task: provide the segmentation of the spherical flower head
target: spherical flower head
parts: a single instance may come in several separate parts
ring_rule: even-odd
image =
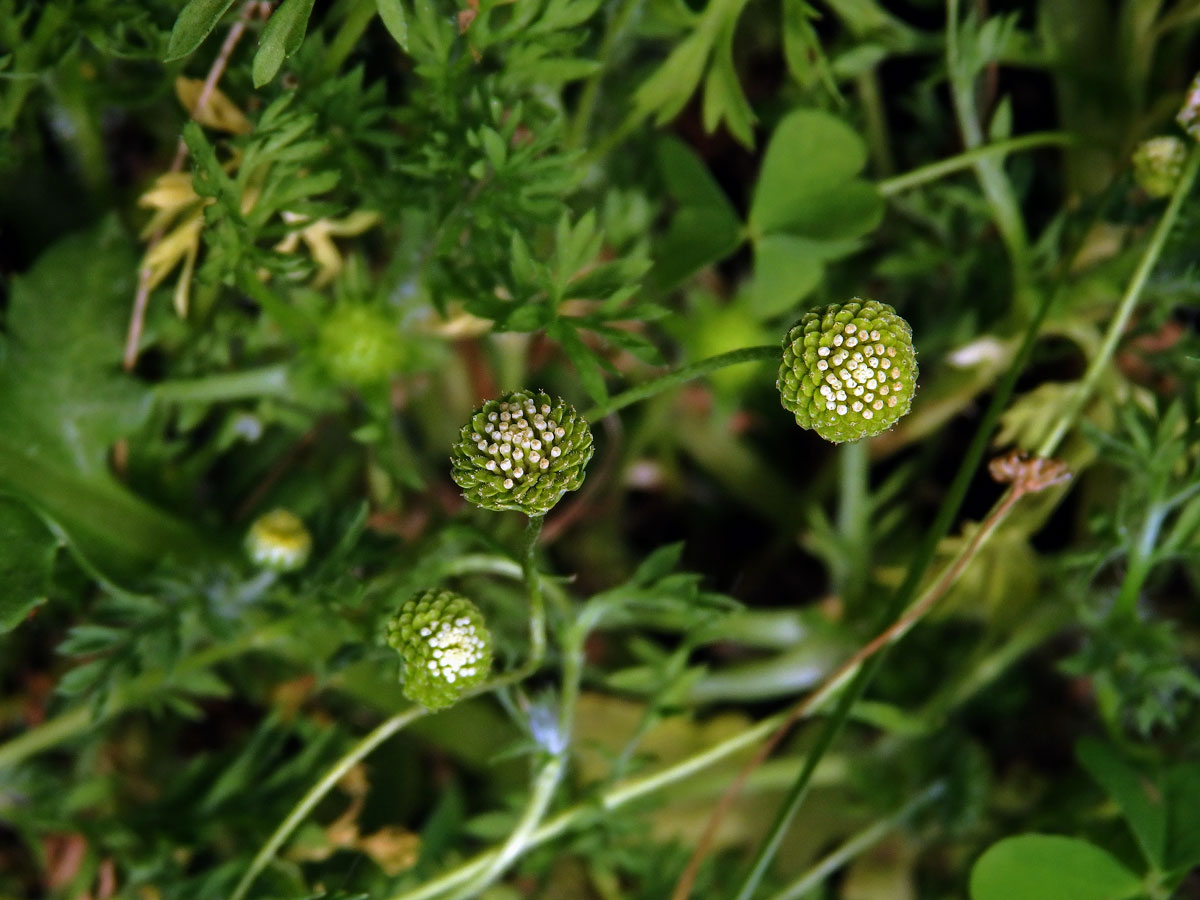
[[[312,548],[312,537],[301,519],[286,509],[279,508],[271,511],[259,517],[252,525],[247,534],[245,544],[248,555],[255,564],[270,571],[283,572],[291,571],[301,568],[307,560]]]
[[[382,311],[368,306],[356,304],[341,304],[333,309],[322,324],[318,339],[318,353],[327,370],[337,381],[359,387],[364,387],[387,381],[403,363],[406,355],[393,319]]]
[[[452,476],[468,501],[483,508],[497,511],[516,510],[531,516],[545,515],[565,493],[581,487],[586,466],[593,454],[593,439],[587,423],[570,404],[538,391],[516,391],[484,404],[463,428],[452,452]]]
[[[857,440],[884,432],[909,411],[916,388],[918,370],[910,325],[887,304],[857,298],[849,302],[810,311],[790,329],[783,342],[783,359],[777,382],[783,407],[794,413],[797,424],[834,443]]]
[[[1168,196],[1173,193],[1182,173],[1187,154],[1187,147],[1182,140],[1174,136],[1160,136],[1145,141],[1137,147],[1132,157],[1134,177],[1138,185],[1150,196],[1159,198]]]
[[[426,590],[409,599],[392,618],[388,626],[388,643],[401,654],[403,669],[403,691],[408,698],[431,710],[443,708],[456,702],[466,690],[483,682],[489,674],[492,662],[491,637],[481,612],[469,599],[448,590]]]

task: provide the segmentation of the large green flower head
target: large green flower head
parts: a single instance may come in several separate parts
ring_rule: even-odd
[[[431,710],[446,707],[457,701],[465,691],[483,682],[489,674],[492,662],[491,637],[481,612],[469,599],[448,590],[426,590],[409,599],[389,621],[387,642],[401,654],[403,669],[403,691],[408,698]]]
[[[916,388],[918,370],[910,325],[887,304],[857,298],[849,302],[810,311],[790,329],[783,342],[783,359],[777,382],[783,407],[794,413],[798,425],[815,431],[826,440],[837,443],[873,436],[887,430],[909,411]]]
[[[516,510],[531,516],[545,515],[565,493],[581,487],[586,466],[593,454],[593,440],[587,423],[570,404],[539,391],[518,390],[484,404],[463,428],[452,454],[452,476],[469,502],[492,511]]]

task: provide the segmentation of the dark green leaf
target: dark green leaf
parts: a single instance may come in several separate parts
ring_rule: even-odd
[[[1076,754],[1081,764],[1119,806],[1136,838],[1149,865],[1159,869],[1163,869],[1166,834],[1166,810],[1160,788],[1128,765],[1109,745],[1091,738],[1084,738],[1077,744]]]
[[[205,39],[232,4],[234,0],[189,0],[176,19],[168,44],[164,61],[170,61],[186,56],[194,51]]]
[[[50,569],[58,544],[54,537],[40,520],[25,506],[10,500],[0,499],[0,634],[17,627],[33,609],[45,601]]]
[[[386,28],[402,49],[408,52],[408,27],[406,13],[400,0],[376,0],[378,13]]]
[[[1174,767],[1167,771],[1163,785],[1167,809],[1167,822],[1165,867],[1168,871],[1181,872],[1200,864],[1200,786],[1200,763],[1186,763]]]
[[[252,75],[255,88],[261,87],[270,81],[278,72],[284,60],[298,50],[303,40],[315,0],[285,0],[271,16],[263,30],[252,66]]]

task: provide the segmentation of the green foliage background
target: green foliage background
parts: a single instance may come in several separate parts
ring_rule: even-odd
[[[1200,5],[1190,0],[906,0],[469,0],[189,0],[0,0],[0,898],[664,898],[672,895],[725,788],[798,699],[816,689],[818,712],[753,771],[698,863],[692,897],[1160,899],[1200,895],[1200,456],[1199,150],[1174,121],[1199,66]],[[913,324],[922,375],[913,413],[880,438],[835,448],[796,428],[774,391],[776,344],[804,310],[860,295],[891,304]],[[530,531],[520,515],[467,508],[449,478],[449,447],[481,401],[519,387],[561,394],[589,418],[598,448],[584,485]],[[499,684],[435,716],[408,706],[385,623],[414,592],[442,586],[473,598],[493,631]],[[242,539],[256,516],[282,505],[306,520],[315,546],[306,567],[275,578],[246,561]],[[983,460],[1010,447],[1064,460],[1074,478],[1006,505]],[[1159,200],[1140,189],[1127,160],[1142,139],[1182,136],[1190,154],[1177,192]],[[825,680],[919,596],[938,601],[891,651],[869,659],[850,683]],[[140,281],[150,284],[141,332],[126,346]]]

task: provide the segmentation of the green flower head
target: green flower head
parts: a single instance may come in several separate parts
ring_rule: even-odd
[[[432,711],[454,704],[468,689],[483,682],[489,674],[492,662],[491,637],[481,612],[469,599],[448,590],[426,590],[409,599],[389,621],[387,642],[401,654],[403,670],[403,691],[408,698]]]
[[[792,327],[783,341],[783,358],[777,382],[783,407],[794,413],[797,424],[816,433],[827,440],[837,443],[874,436],[887,430],[909,411],[916,387],[918,370],[910,325],[885,303],[858,299],[811,311]]]
[[[1166,197],[1173,193],[1182,173],[1187,154],[1187,147],[1181,139],[1173,136],[1160,136],[1142,142],[1136,149],[1132,157],[1133,169],[1135,181],[1149,196],[1157,198]]]
[[[565,493],[581,487],[586,466],[593,454],[593,440],[587,423],[570,404],[539,391],[515,391],[485,403],[462,429],[452,453],[452,476],[469,502],[491,511],[516,510],[531,516],[545,515]]]
[[[321,325],[317,347],[320,358],[330,375],[339,382],[358,387],[365,387],[386,382],[405,363],[406,351],[401,342],[394,320],[384,312],[366,305],[347,303],[336,306]]]
[[[301,519],[286,509],[279,508],[266,513],[255,520],[248,531],[245,542],[246,551],[252,562],[266,569],[278,572],[287,572],[301,568],[307,560],[312,548],[311,535]]]

